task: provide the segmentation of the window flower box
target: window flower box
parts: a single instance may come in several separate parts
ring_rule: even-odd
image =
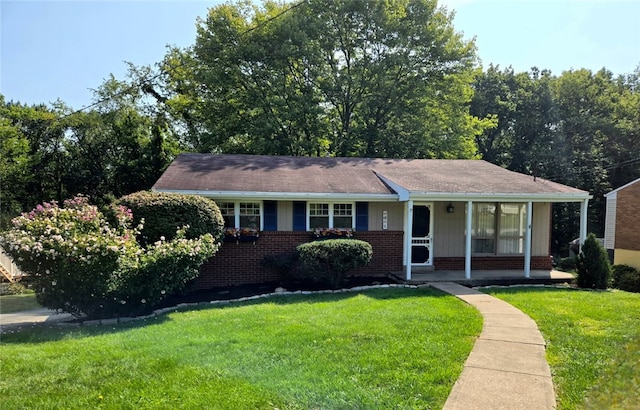
[[[354,230],[350,228],[316,228],[311,231],[313,238],[317,240],[332,239],[345,239],[352,238],[354,234]]]
[[[226,228],[225,231],[225,242],[237,242],[235,243],[244,242],[255,242],[259,237],[260,231],[256,228]]]

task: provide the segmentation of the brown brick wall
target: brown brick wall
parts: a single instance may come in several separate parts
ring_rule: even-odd
[[[473,256],[471,263],[471,270],[519,270],[524,269],[524,256]],[[434,266],[436,270],[465,270],[465,257],[436,257],[434,260]],[[531,270],[552,270],[552,265],[551,258],[546,256],[531,256]]]
[[[265,255],[282,253],[293,251],[297,245],[313,240],[309,232],[261,232],[260,238],[254,243],[250,242],[226,242],[221,248],[216,255],[204,264],[201,269],[201,274],[195,280],[192,286],[194,290],[223,286],[268,282],[279,280],[278,276],[260,266],[260,262]],[[348,274],[365,276],[386,275],[390,271],[402,271],[403,231],[370,231],[356,233],[355,238],[369,242],[373,248],[373,259],[369,266],[356,269]]]
[[[640,214],[639,210],[640,200],[640,184],[639,182],[617,192],[617,203],[615,233],[615,248],[640,251]]]

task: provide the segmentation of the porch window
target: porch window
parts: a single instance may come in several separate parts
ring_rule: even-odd
[[[524,252],[524,241],[526,226],[526,205],[523,203],[473,203],[472,228],[472,253],[477,254],[520,254]]]
[[[312,230],[318,228],[353,228],[354,224],[354,208],[353,203],[308,203],[308,227]]]
[[[260,229],[261,225],[261,202],[220,202],[218,205],[224,220],[225,228],[251,228]]]
[[[505,203],[500,205],[500,213],[498,237],[498,254],[511,254],[524,253],[524,241],[526,225],[526,207],[524,203]]]
[[[495,253],[495,237],[496,215],[496,205],[492,203],[473,203],[472,228],[472,253],[481,254],[490,254]]]

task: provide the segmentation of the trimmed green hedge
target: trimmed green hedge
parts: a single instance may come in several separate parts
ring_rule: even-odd
[[[144,219],[144,227],[138,238],[139,242],[144,246],[154,243],[164,237],[168,242],[174,238],[178,229],[188,225],[185,237],[189,239],[195,239],[205,234],[211,234],[216,240],[220,240],[224,234],[224,221],[217,205],[214,201],[201,196],[154,192],[148,191],[140,191],[121,198],[116,203],[132,210],[135,225]]]
[[[640,293],[640,271],[632,266],[626,265],[613,265],[612,286],[615,288],[626,291]]]
[[[337,288],[341,286],[346,272],[355,268],[367,265],[371,260],[373,253],[371,245],[367,242],[354,239],[331,239],[327,240],[319,241],[299,245],[297,248],[301,262],[304,268],[313,274],[319,275],[327,280],[330,286]]]

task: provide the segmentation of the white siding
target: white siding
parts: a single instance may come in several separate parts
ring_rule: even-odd
[[[604,241],[604,245],[605,249],[615,249],[615,236],[617,199],[617,195],[615,192],[614,194],[606,197],[606,209],[605,222]]]
[[[404,230],[404,203],[396,202],[370,202],[369,205],[368,231],[377,231],[382,230],[382,217],[383,211],[387,211],[387,230],[392,231],[400,231]]]
[[[278,223],[277,230],[280,231],[293,231],[293,201],[278,201],[277,208],[277,219]]]

